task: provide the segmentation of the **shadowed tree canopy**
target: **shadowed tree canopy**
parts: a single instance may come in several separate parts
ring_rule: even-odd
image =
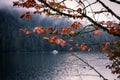
[[[55,27],[44,28],[44,26],[35,26],[35,28],[31,30],[21,29],[20,28],[20,32],[22,32],[26,34],[27,35],[35,33],[42,35],[43,35],[43,40],[45,40],[49,43],[53,43],[54,44],[62,46],[60,47],[65,47],[68,43],[74,41],[73,37],[77,37],[80,36],[80,37],[84,34],[89,33],[93,35],[91,36],[98,36],[102,34],[102,30],[114,36],[120,37],[120,17],[118,13],[114,11],[102,0],[90,0],[92,1],[86,0],[21,0],[13,2],[13,6],[21,7],[26,8],[31,8],[33,13],[36,14],[41,14],[39,15],[45,14],[46,16],[53,17],[57,19],[61,18],[68,18],[68,19],[73,21],[70,26],[64,26],[59,28]],[[101,50],[100,51],[104,52],[104,51],[108,53],[108,55],[109,59],[113,61],[113,63],[109,65],[105,66],[110,69],[111,69],[113,74],[119,74],[118,78],[119,76],[120,78],[120,40],[119,40],[115,42],[97,43],[98,44],[90,44],[92,45],[96,45],[100,46]],[[76,43],[71,45],[73,46],[69,48],[69,51],[71,51],[75,49],[76,48],[78,48],[83,51],[88,51],[92,50],[87,46],[89,44],[83,43],[79,44],[79,42],[74,42]],[[25,12],[27,13],[22,13],[20,16],[20,18],[24,18],[28,19],[28,20],[32,18],[31,13],[32,12]],[[109,0],[109,2],[116,4],[114,5],[119,5],[120,3],[120,1],[116,0]],[[111,49],[110,46],[115,47]],[[98,9],[95,9],[96,8]],[[51,35],[48,35],[49,34]]]

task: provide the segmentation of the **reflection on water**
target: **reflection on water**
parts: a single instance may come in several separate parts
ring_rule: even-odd
[[[93,70],[88,67],[82,62],[77,59],[69,53],[60,53],[56,55],[54,55],[50,53],[44,53],[46,54],[38,53],[11,53],[7,54],[5,53],[1,55],[1,61],[0,59],[2,66],[2,79],[0,80],[102,80]],[[111,80],[115,77],[114,75],[110,74],[110,71],[106,70],[104,65],[108,64],[109,62],[108,60],[104,59],[100,59],[100,54],[86,54],[88,53],[83,54],[79,53],[78,56],[83,58],[84,59],[88,62],[105,76],[105,77],[110,79]]]

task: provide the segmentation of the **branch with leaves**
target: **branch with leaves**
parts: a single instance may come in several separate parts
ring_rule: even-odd
[[[60,47],[65,47],[67,44],[67,40],[64,39],[64,37],[68,38],[72,37],[76,37],[83,34],[88,33],[92,33],[92,35],[98,35],[98,36],[102,34],[101,29],[104,31],[105,31],[110,34],[115,36],[120,37],[120,16],[116,13],[111,10],[105,3],[100,0],[95,0],[94,2],[90,2],[87,0],[70,0],[72,1],[66,0],[30,0],[25,0],[27,1],[21,0],[23,1],[19,1],[13,2],[13,6],[23,7],[28,8],[33,8],[35,9],[34,14],[41,14],[39,15],[45,14],[45,15],[50,17],[51,16],[59,18],[59,17],[72,18],[74,19],[74,21],[70,26],[66,26],[58,29],[51,27],[50,27],[46,29],[45,30],[44,26],[36,26],[34,29],[30,30],[20,29],[20,32],[24,33],[27,35],[31,34],[32,33],[36,33],[42,35],[50,34],[50,36],[44,36],[43,39],[50,43],[54,43],[54,44],[62,46]],[[107,14],[105,15],[111,14],[112,16],[110,17],[114,17],[113,16],[117,19],[116,23],[114,20],[110,20],[104,21],[106,20],[101,21],[97,20],[96,17],[96,16],[100,14]],[[88,50],[88,47],[86,43],[81,43],[83,44],[76,44],[68,50],[72,51],[74,48],[78,47],[83,51]],[[108,47],[110,42],[106,43],[101,48],[109,53],[116,53],[116,51],[120,52],[118,49],[113,50],[109,50]],[[21,14],[20,18],[25,18],[29,20],[32,18],[30,11],[25,13]],[[99,4],[103,7],[100,10],[96,11],[94,10],[93,6]],[[69,7],[67,3],[68,2],[75,3],[75,7]],[[108,0],[110,1],[119,4],[119,1],[113,0]],[[91,29],[91,25],[94,29],[92,30],[86,30],[89,28]],[[85,21],[86,24],[83,24],[82,21]],[[116,56],[115,59],[117,58]],[[120,74],[120,73],[116,73],[119,74]],[[109,57],[111,57],[110,55]],[[90,16],[91,15],[93,16]]]
[[[107,9],[107,11],[111,13],[113,15],[119,20],[120,20],[120,16],[119,16],[115,13],[107,6],[101,1],[99,0],[97,0],[103,7]]]

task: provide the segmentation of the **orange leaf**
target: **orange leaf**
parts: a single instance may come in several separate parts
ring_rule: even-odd
[[[61,40],[59,39],[55,39],[54,43],[56,44],[60,44]]]
[[[78,29],[80,24],[80,22],[75,22],[70,26],[74,29]]]
[[[25,33],[27,35],[31,34],[33,32],[29,31],[22,29],[21,29],[18,31]]]
[[[49,40],[47,40],[49,41],[47,42],[54,43],[55,39],[56,41],[56,36],[50,36]]]
[[[65,35],[69,33],[70,29],[71,28],[62,28],[61,33],[63,35]]]
[[[55,40],[56,38],[56,36],[50,36],[50,39]]]
[[[116,32],[114,28],[108,28],[110,34],[114,34]]]
[[[26,31],[25,34],[28,35],[32,33],[31,31]]]
[[[30,14],[26,14],[26,18],[29,19],[31,19],[31,15]]]
[[[46,33],[46,31],[43,27],[39,26],[40,27],[35,27],[33,30],[33,32],[37,32],[38,34],[42,34]]]
[[[63,48],[66,44],[66,41],[62,39],[60,39],[60,44]]]
[[[77,10],[78,13],[81,13],[82,11],[81,7],[80,9],[79,7]]]
[[[73,35],[75,34],[75,31],[70,31],[70,34]]]
[[[54,34],[58,34],[58,30],[54,30],[53,33]]]
[[[25,33],[26,31],[27,30],[21,29],[18,31]]]
[[[51,27],[49,28],[48,29],[49,32],[53,32],[53,28]]]
[[[85,51],[87,49],[87,45],[83,43],[82,45],[81,43],[80,50]]]
[[[94,35],[100,35],[102,32],[100,30],[96,30],[91,33]]]

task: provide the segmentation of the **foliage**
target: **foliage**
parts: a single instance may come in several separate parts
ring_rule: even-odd
[[[13,2],[13,6],[23,7],[28,8],[34,8],[34,14],[46,14],[46,16],[52,16],[56,18],[63,17],[63,16],[67,18],[73,18],[75,21],[69,26],[63,27],[58,29],[58,28],[49,27],[48,29],[45,29],[44,26],[36,26],[34,29],[30,30],[20,29],[20,32],[22,32],[28,35],[34,33],[36,33],[42,35],[51,34],[48,36],[43,36],[43,39],[50,43],[52,43],[64,47],[69,43],[68,41],[73,37],[81,36],[81,35],[86,33],[90,33],[94,36],[100,36],[102,33],[101,29],[112,35],[120,37],[120,26],[119,22],[120,20],[120,16],[119,16],[108,7],[105,3],[100,0],[95,0],[95,1],[90,3],[88,0],[49,0],[37,0],[39,1],[31,0],[25,0],[27,1],[21,0],[23,1],[19,1]],[[110,44],[117,45],[119,45],[119,41],[115,43],[113,42],[101,43],[97,44],[100,46],[102,52],[107,50],[109,59],[113,61],[112,65],[108,65],[108,66],[112,71],[112,72],[120,75],[120,66],[119,68],[120,56],[119,58],[120,48],[117,46],[114,47],[116,48],[112,50],[108,47],[110,47]],[[79,49],[83,51],[87,50],[90,51],[90,48],[86,45],[89,45],[85,43],[79,44],[80,43],[76,43],[69,48],[70,52],[71,51],[74,49],[79,47]],[[106,20],[99,21],[99,18],[97,21],[96,17],[99,17],[100,13],[106,15],[101,17],[106,17],[110,16],[111,17],[113,16],[116,20],[117,21],[111,20],[104,21]],[[20,17],[21,18],[31,19],[32,17],[30,12],[25,12],[27,13],[22,13]],[[96,5],[99,4],[102,6],[100,10],[96,11],[94,10],[93,5]],[[69,7],[67,3],[69,2],[74,3],[75,5],[75,7]],[[119,4],[119,2],[115,1],[111,1],[117,4]],[[86,21],[84,25],[82,22],[82,21]],[[90,30],[86,32],[86,29],[90,29]],[[91,15],[93,16],[88,16]]]
[[[116,41],[118,42],[114,42],[115,49],[109,52],[108,56],[111,61],[112,59],[112,64],[105,66],[110,69],[111,69],[113,74],[120,74],[120,41]],[[120,78],[120,75],[117,77]]]

